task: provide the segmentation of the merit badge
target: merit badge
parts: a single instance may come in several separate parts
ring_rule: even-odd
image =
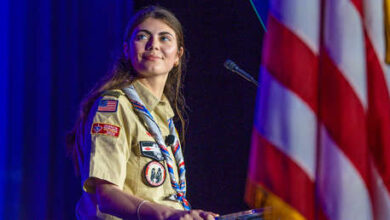
[[[100,134],[110,136],[117,137],[119,136],[120,128],[119,126],[111,125],[112,124],[98,123],[93,123],[92,127],[91,128],[91,134]]]
[[[156,187],[161,185],[164,183],[166,176],[166,174],[164,166],[160,163],[156,161],[150,161],[145,167],[144,172],[144,176],[147,183],[151,186]]]
[[[98,107],[98,111],[101,112],[116,112],[117,110],[118,101],[116,100],[100,100]]]
[[[146,157],[147,157],[160,161],[164,160],[164,158],[159,147],[156,142],[146,141],[140,141],[140,148],[141,154]]]

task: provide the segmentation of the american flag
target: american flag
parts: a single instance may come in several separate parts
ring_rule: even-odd
[[[98,111],[103,112],[115,112],[117,110],[117,106],[118,102],[117,100],[100,100],[98,108]]]
[[[385,62],[386,49],[384,21],[386,13],[383,0],[270,0],[266,37],[263,44],[262,62],[260,77],[260,87],[258,92],[245,200],[254,207],[271,206],[275,219],[377,220],[390,220],[390,76],[389,67]]]

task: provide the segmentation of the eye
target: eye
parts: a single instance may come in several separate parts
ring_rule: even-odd
[[[137,41],[140,40],[146,40],[148,37],[146,34],[140,33],[138,34],[137,34],[135,38]]]
[[[170,36],[168,35],[162,35],[161,37],[160,35],[160,40],[164,42],[165,41],[171,41],[172,40]]]

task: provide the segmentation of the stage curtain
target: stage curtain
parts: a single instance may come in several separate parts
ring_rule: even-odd
[[[0,4],[0,140],[0,219],[74,219],[75,205],[81,193],[80,179],[74,176],[71,160],[65,156],[65,135],[72,127],[75,121],[80,101],[93,86],[108,70],[120,51],[124,28],[133,11],[133,1],[87,1],[69,0],[65,1],[45,0],[21,0],[17,1],[3,0]]]

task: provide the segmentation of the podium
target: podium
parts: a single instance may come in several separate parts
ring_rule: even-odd
[[[266,207],[268,208],[254,209],[249,210],[233,213],[229,214],[220,216],[214,219],[219,220],[268,220],[271,215],[271,209],[270,207]]]

